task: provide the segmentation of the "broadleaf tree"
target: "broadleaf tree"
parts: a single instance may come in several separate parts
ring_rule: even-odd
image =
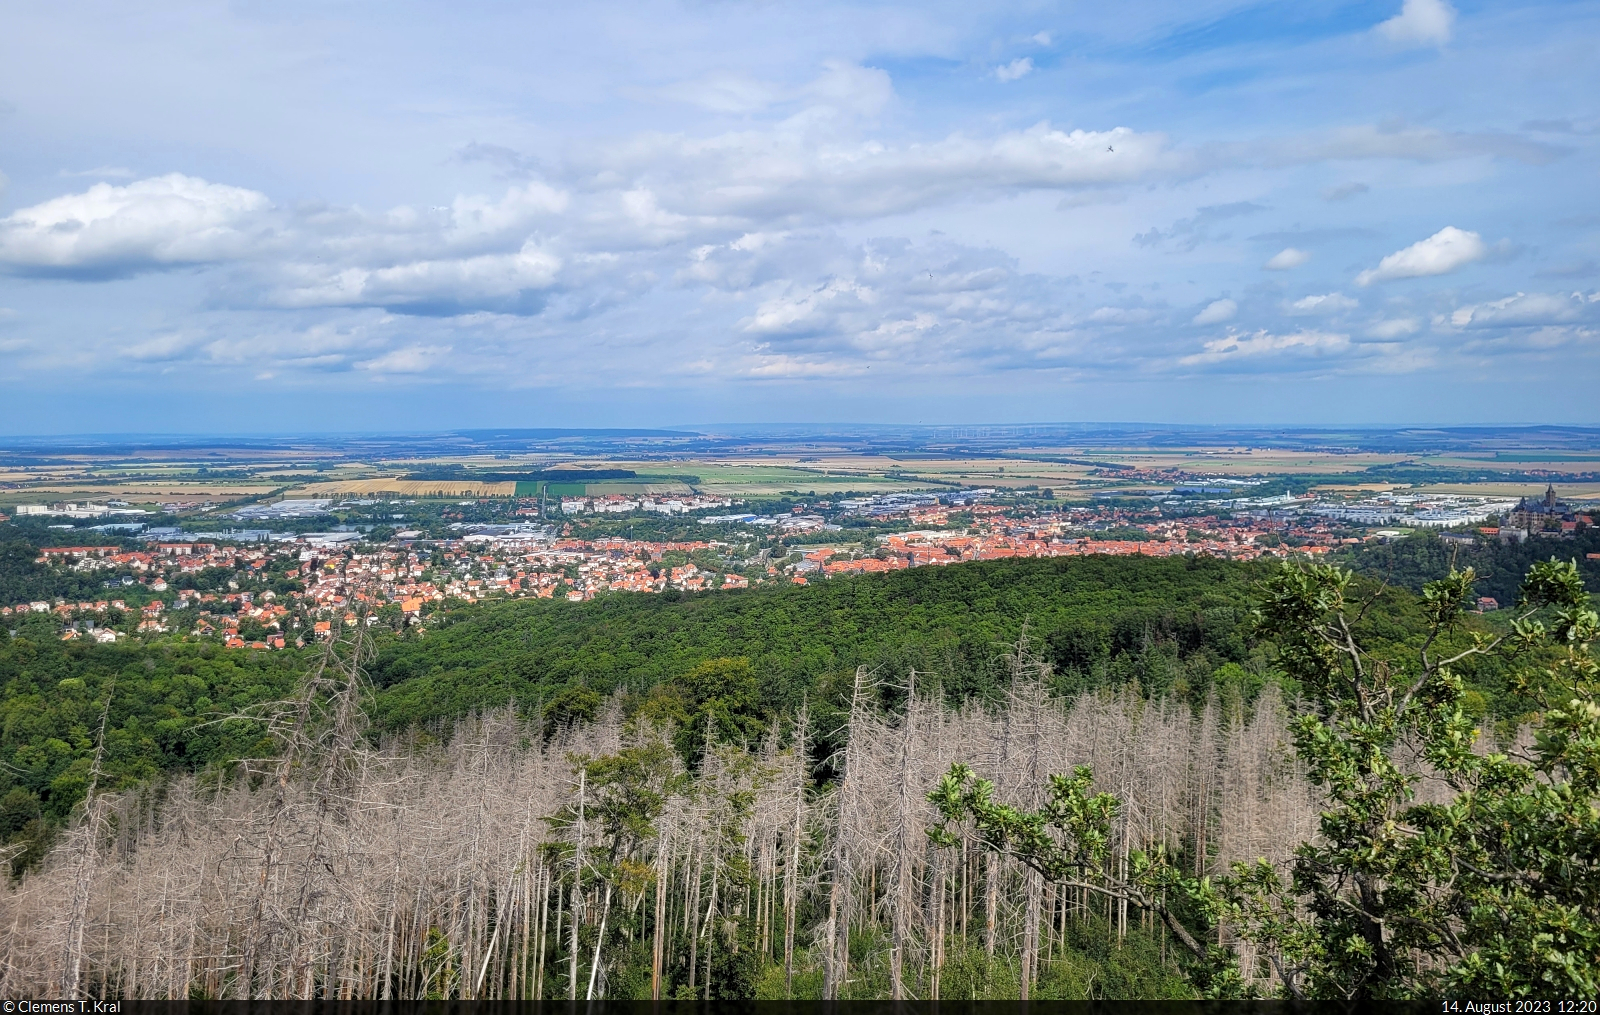
[[[1223,920],[1255,945],[1280,993],[1295,998],[1375,999],[1428,996],[1583,997],[1600,993],[1600,707],[1594,700],[1600,622],[1575,564],[1552,559],[1529,569],[1517,615],[1498,637],[1466,622],[1476,576],[1469,567],[1427,584],[1422,595],[1423,632],[1408,654],[1367,645],[1361,622],[1383,593],[1335,566],[1288,564],[1265,583],[1257,616],[1259,630],[1278,644],[1278,667],[1305,695],[1289,732],[1309,777],[1326,797],[1317,838],[1299,846],[1286,874],[1265,860],[1237,864],[1216,882],[1183,874],[1160,850],[1134,853],[1125,874],[1106,861],[1118,799],[1095,792],[1090,768],[1052,777],[1048,803],[1032,812],[995,801],[992,785],[956,764],[930,796],[944,821],[929,833],[942,846],[958,842],[949,825],[970,820],[984,848],[1009,854],[1059,884],[1117,898],[1155,914],[1198,960],[1189,968],[1207,994],[1223,995],[1247,989],[1227,957],[1180,920],[1173,904]],[[1483,753],[1459,670],[1473,659],[1509,655],[1518,665],[1514,687],[1531,719],[1532,749]],[[1448,787],[1443,803],[1417,800],[1418,786],[1429,772]]]

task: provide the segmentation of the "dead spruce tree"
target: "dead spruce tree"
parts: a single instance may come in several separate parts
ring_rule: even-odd
[[[80,996],[141,998],[496,999],[710,998],[760,990],[767,996],[940,998],[952,990],[947,956],[962,956],[962,996],[1034,996],[1071,921],[1093,921],[1119,934],[1139,926],[1187,948],[1156,907],[1178,901],[1176,885],[1126,891],[1149,873],[1140,858],[1194,849],[1185,877],[1212,875],[1235,858],[1288,858],[1290,838],[1316,821],[1317,799],[1281,750],[1287,705],[1267,695],[1242,712],[1147,698],[1131,687],[1057,699],[1046,692],[1048,671],[1026,643],[1011,648],[1003,697],[949,708],[939,700],[937,674],[894,674],[896,708],[882,709],[877,675],[857,671],[829,785],[814,784],[810,709],[750,742],[721,743],[704,728],[693,769],[678,755],[681,728],[657,725],[613,695],[590,721],[556,728],[512,705],[374,741],[365,724],[364,626],[340,631],[288,701],[255,716],[278,736],[279,753],[228,772],[174,777],[126,794],[95,793],[78,824],[43,863],[0,892],[0,995],[61,993],[70,957],[78,957]],[[1081,812],[1104,791],[1128,801],[1070,872],[1029,862],[1014,850],[991,856],[990,834],[970,814],[952,821],[928,798],[956,761],[972,770],[958,795],[988,779],[994,805],[1034,814],[1053,806],[1047,775],[1093,764],[1095,776],[1068,795]],[[1002,976],[968,974],[990,946]]]

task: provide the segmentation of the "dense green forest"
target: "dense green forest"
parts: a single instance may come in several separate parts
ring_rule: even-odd
[[[809,701],[814,719],[814,752],[819,763],[832,755],[852,673],[859,665],[884,674],[920,673],[924,688],[937,687],[948,704],[997,697],[1008,683],[1005,654],[1024,629],[1050,669],[1049,687],[1060,696],[1102,686],[1137,686],[1142,693],[1201,704],[1213,690],[1247,698],[1273,675],[1266,650],[1251,634],[1251,595],[1269,568],[1204,558],[1085,557],[987,562],[722,593],[608,596],[582,603],[524,600],[457,607],[437,627],[379,636],[369,672],[376,689],[373,713],[382,730],[434,725],[514,701],[556,723],[592,718],[605,697],[620,687],[636,709],[706,659],[747,658],[756,683],[746,711],[765,724]],[[228,718],[287,693],[316,650],[270,653],[226,650],[212,643],[63,643],[53,638],[50,618],[40,615],[0,645],[0,838],[31,844],[15,864],[29,863],[83,795],[98,722],[106,709],[105,776],[111,786],[129,786],[162,771],[192,771],[264,750],[259,724]],[[1421,628],[1412,599],[1397,589],[1366,624],[1401,645]],[[1479,712],[1507,710],[1505,677],[1487,661],[1471,671]],[[883,705],[896,707],[895,691],[886,683]]]
[[[1360,573],[1419,593],[1426,582],[1443,578],[1454,564],[1458,568],[1472,567],[1478,576],[1477,595],[1494,597],[1504,608],[1515,604],[1523,577],[1533,564],[1554,557],[1563,561],[1574,560],[1589,588],[1600,588],[1600,559],[1592,559],[1587,555],[1600,553],[1600,529],[1587,528],[1571,539],[1531,538],[1519,543],[1502,543],[1496,538],[1476,535],[1471,545],[1443,541],[1436,532],[1422,532],[1383,544],[1365,546],[1341,555],[1341,562]]]
[[[1026,624],[1057,666],[1063,691],[1098,682],[1137,679],[1150,690],[1203,694],[1211,674],[1221,663],[1246,661],[1249,589],[1260,570],[1213,559],[1087,557],[989,562],[834,580],[803,587],[763,587],[732,593],[604,597],[580,604],[543,600],[503,602],[460,611],[421,638],[385,642],[372,669],[381,721],[392,728],[516,700],[532,705],[559,688],[580,684],[605,694],[619,686],[638,694],[708,658],[736,656],[749,658],[760,682],[762,705],[774,713],[789,711],[859,665],[900,673],[916,668],[940,682],[950,701],[994,692],[1001,679],[998,658]]]

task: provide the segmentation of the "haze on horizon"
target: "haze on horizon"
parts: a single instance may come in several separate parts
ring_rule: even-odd
[[[1592,3],[1375,2],[1071,4],[598,2],[584,5],[0,2],[0,433],[391,430],[474,426],[651,426],[698,420],[927,423],[1123,420],[1212,423],[1594,423],[1600,378],[1599,7]]]

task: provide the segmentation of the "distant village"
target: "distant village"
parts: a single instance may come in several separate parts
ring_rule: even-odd
[[[448,538],[430,538],[420,529],[400,528],[379,542],[356,530],[292,533],[252,528],[207,537],[141,524],[126,506],[81,504],[22,506],[17,514],[96,519],[115,512],[120,520],[93,528],[141,537],[143,549],[102,546],[47,547],[37,562],[77,574],[107,574],[104,599],[36,601],[0,605],[0,617],[53,614],[65,640],[168,636],[214,639],[231,648],[280,649],[329,638],[339,624],[423,625],[450,604],[521,598],[590,600],[606,594],[729,591],[770,583],[802,585],[829,578],[982,560],[1093,555],[1205,555],[1234,560],[1326,554],[1339,546],[1400,538],[1410,529],[1446,529],[1446,540],[1569,538],[1594,523],[1548,490],[1543,498],[1516,500],[1381,493],[1352,500],[1290,495],[1251,497],[1248,484],[1193,483],[1135,501],[1053,506],[1047,497],[986,489],[807,501],[776,514],[732,513],[739,500],[696,495],[564,497],[543,507],[530,498],[511,504],[504,523],[450,522]],[[657,541],[610,536],[585,538],[583,519],[630,515],[683,516],[711,528],[716,538]],[[321,517],[336,506],[329,500],[284,500],[234,511],[233,521],[258,524]],[[345,503],[379,507],[405,504],[368,499]]]

